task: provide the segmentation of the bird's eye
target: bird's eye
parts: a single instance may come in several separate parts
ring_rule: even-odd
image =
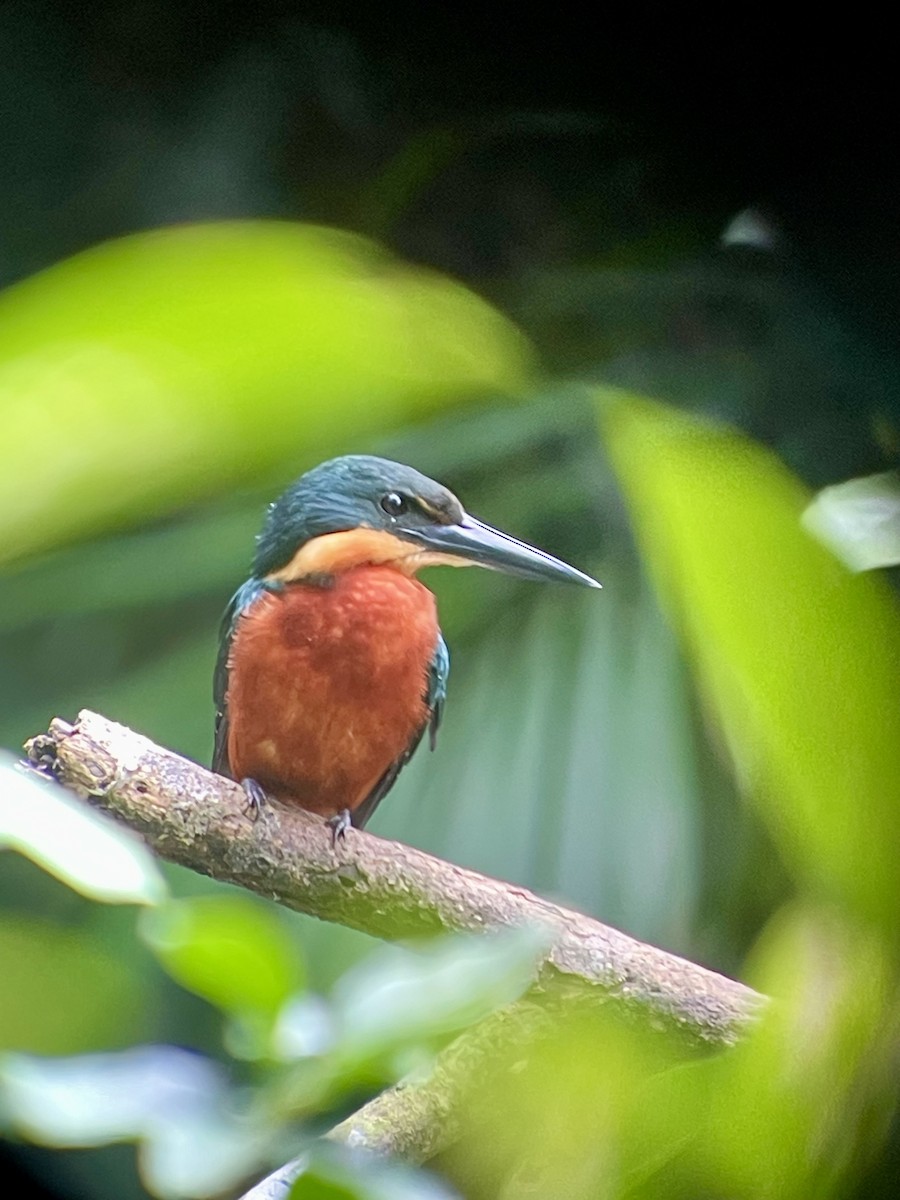
[[[380,501],[380,505],[384,512],[393,517],[399,516],[407,511],[409,507],[407,499],[398,493],[394,492],[390,492],[383,496]]]

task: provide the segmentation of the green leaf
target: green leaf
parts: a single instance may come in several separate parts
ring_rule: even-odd
[[[851,480],[828,487],[819,492],[804,514],[804,525],[829,547],[852,569],[857,571],[900,565],[900,476],[894,471]]]
[[[85,896],[107,903],[157,904],[165,897],[167,889],[153,857],[137,836],[98,813],[54,783],[35,778],[16,768],[12,759],[0,760],[0,845],[17,850]]]
[[[38,917],[5,911],[0,926],[0,1048],[45,1054],[73,1054],[125,1045],[139,1035],[158,998],[155,982],[138,974],[126,954],[117,953],[108,931],[90,926],[59,924]]]
[[[548,940],[541,929],[520,927],[496,934],[443,936],[414,949],[389,945],[349,970],[338,982],[333,994],[339,1056],[353,1058],[375,1057],[398,1046],[409,1046],[474,1022],[497,1007],[517,999],[534,978],[536,961]]]
[[[897,863],[900,858],[900,694],[896,674],[900,656],[900,612],[895,598],[878,576],[854,576],[801,527],[809,496],[774,455],[733,430],[696,420],[662,405],[631,397],[601,395],[601,415],[611,454],[627,497],[637,533],[664,597],[678,621],[708,699],[726,733],[743,782],[750,789],[797,880],[814,895],[840,901],[856,918],[877,921],[894,935],[900,916]]]
[[[779,998],[756,1032],[716,1064],[713,1103],[700,1106],[693,1126],[706,1155],[716,1162],[719,1195],[773,1195],[772,1180],[777,1180],[779,1197],[842,1196],[853,1194],[848,1167],[862,1162],[884,1136],[896,1107],[896,1081],[887,1065],[896,1048],[896,962],[893,947],[887,947],[877,931],[843,919],[833,906],[787,905],[770,923],[755,946],[747,969],[748,979]],[[748,1146],[765,1147],[765,1154],[747,1154]],[[690,1113],[691,1101],[686,1096],[681,1112]]]
[[[289,1195],[290,1200],[366,1200],[371,1194],[363,1181],[359,1181],[361,1186],[343,1181],[338,1182],[326,1177],[319,1171],[312,1169],[301,1174],[292,1186]]]
[[[299,950],[273,908],[240,895],[197,897],[174,901],[146,915],[141,924],[142,935],[168,973],[183,986],[235,1017],[261,1019],[268,1025],[286,1000],[303,986],[303,968]]]
[[[363,237],[324,228],[275,222],[235,222],[160,230],[114,241],[79,255],[8,290],[0,299],[0,445],[6,448],[0,471],[0,556],[6,560],[154,513],[164,513],[289,461],[291,472],[396,424],[426,414],[468,394],[517,390],[533,368],[527,344],[511,324],[466,288],[437,274],[405,265]],[[41,454],[20,453],[38,438]]]
[[[219,1067],[202,1057],[171,1046],[136,1047],[120,1054],[44,1060],[11,1054],[0,1059],[0,1101],[9,1121],[20,1134],[43,1145],[76,1148],[125,1141],[140,1141],[139,1164],[147,1190],[161,1197],[210,1197],[231,1189],[264,1161],[271,1150],[271,1131],[256,1126],[240,1115],[239,1107]]]
[[[521,1045],[498,1054],[491,1071],[478,1078],[458,1106],[460,1137],[440,1160],[455,1180],[475,1180],[478,1195],[610,1197],[632,1200],[697,1197],[797,1199],[855,1196],[851,1172],[886,1132],[895,1106],[896,972],[879,935],[840,918],[834,907],[787,905],[768,927],[748,964],[750,980],[779,998],[726,1054],[694,1053],[644,1022],[623,1021],[613,1006],[565,1015],[523,1052]],[[528,1185],[502,1192],[495,1181],[511,1179]]]
[[[329,1006],[314,996],[293,999],[282,1009],[272,1035],[272,1055],[290,1065],[272,1099],[273,1109],[292,1116],[320,1112],[348,1094],[391,1082],[430,1061],[435,1045],[450,1033],[479,1019],[499,1006],[518,998],[534,978],[537,958],[546,946],[546,935],[535,928],[514,928],[499,934],[443,936],[413,948],[386,946],[354,966],[336,982]]]
[[[458,1195],[445,1183],[426,1171],[378,1159],[371,1155],[359,1155],[339,1145],[316,1143],[304,1157],[302,1170],[291,1187],[287,1200],[454,1200]]]

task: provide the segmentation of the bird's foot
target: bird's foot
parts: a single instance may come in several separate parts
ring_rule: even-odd
[[[270,800],[264,788],[254,779],[248,777],[242,779],[240,783],[247,801],[244,812],[252,821],[256,822]]]
[[[347,831],[352,825],[351,817],[349,809],[345,808],[327,820],[326,824],[330,828],[332,836],[332,846],[336,848],[338,840],[345,840]]]

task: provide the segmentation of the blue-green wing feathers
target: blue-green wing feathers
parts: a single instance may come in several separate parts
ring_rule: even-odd
[[[446,697],[450,663],[448,647],[440,631],[437,645],[429,673],[429,683],[426,699],[431,712],[429,723],[429,739],[431,751],[435,748],[438,730],[441,724]]]
[[[227,691],[228,687],[229,659],[232,641],[238,621],[254,602],[270,586],[261,581],[250,578],[233,595],[223,616],[220,628],[219,649],[213,680],[213,697],[216,708],[214,748],[211,768],[219,774],[232,777],[227,751],[228,731]]]
[[[363,828],[382,799],[392,787],[402,769],[411,759],[428,727],[430,748],[434,750],[438,729],[442,719],[449,672],[449,652],[443,637],[439,632],[434,655],[429,670],[425,699],[429,709],[429,717],[411,740],[404,754],[387,769],[370,794],[351,814],[352,823],[357,828]]]

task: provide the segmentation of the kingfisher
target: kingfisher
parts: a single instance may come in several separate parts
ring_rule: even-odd
[[[450,490],[412,468],[374,456],[352,455],[332,459],[305,473],[270,506],[257,541],[252,576],[236,590],[224,615],[214,682],[216,710],[213,770],[241,782],[254,816],[270,798],[322,815],[331,827],[333,845],[352,827],[362,829],[428,731],[433,750],[448,690],[449,654],[438,623],[435,595],[415,577],[424,567],[477,565],[529,579],[568,582],[599,589],[600,583],[573,567],[470,516]]]

